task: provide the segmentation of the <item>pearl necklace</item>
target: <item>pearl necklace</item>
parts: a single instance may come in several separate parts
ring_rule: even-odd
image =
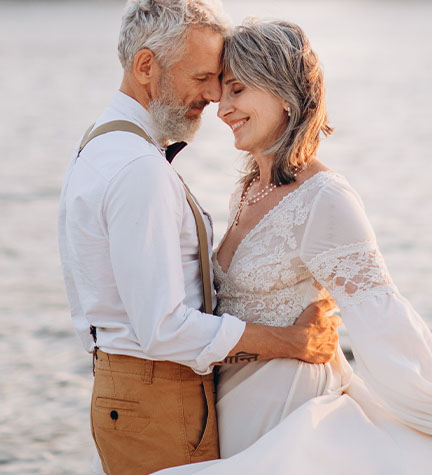
[[[281,183],[267,185],[257,193],[249,198],[247,196],[250,190],[253,185],[257,180],[260,176],[253,178],[246,189],[242,194],[236,214],[233,223],[236,227],[239,223],[239,218],[243,208],[246,205],[250,206],[256,203],[262,199],[270,193],[279,186],[281,186]],[[302,167],[292,166],[291,169],[291,179],[288,183],[292,181],[296,181],[297,175],[306,168],[307,165]]]
[[[253,184],[258,180],[256,176],[250,183],[242,195],[239,204],[234,220],[234,224],[237,225],[239,224],[239,218],[242,210],[245,205],[249,206],[255,204],[277,188],[278,185],[274,184],[267,185],[258,192],[249,198],[247,196]]]

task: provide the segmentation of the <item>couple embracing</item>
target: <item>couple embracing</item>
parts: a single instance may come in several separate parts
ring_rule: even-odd
[[[104,472],[109,475],[161,473],[172,474],[432,474],[429,461],[432,450],[432,336],[430,330],[392,283],[358,195],[343,177],[329,169],[316,158],[320,137],[332,134],[326,115],[323,78],[318,59],[302,30],[294,23],[251,20],[231,30],[220,8],[203,0],[134,0],[127,4],[120,32],[119,55],[124,71],[123,81],[110,106],[87,131],[73,157],[62,190],[59,224],[60,251],[73,321],[87,351],[93,353],[95,375],[91,411],[91,429]],[[219,102],[218,116],[233,130],[236,148],[249,153],[244,174],[230,201],[230,216],[226,234],[214,253],[211,222],[170,162],[198,129],[203,108],[210,102]],[[354,374],[337,343],[338,317],[331,314],[336,302],[348,330],[361,378]]]

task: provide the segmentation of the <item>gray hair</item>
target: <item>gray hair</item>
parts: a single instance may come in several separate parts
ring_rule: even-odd
[[[168,68],[181,59],[184,51],[187,29],[191,26],[205,26],[225,36],[230,24],[228,18],[223,12],[220,0],[128,0],[123,18],[119,38],[118,50],[120,62],[126,71],[132,67],[135,55],[141,50],[147,48],[152,51],[163,68]]]
[[[249,17],[243,24],[235,29],[225,42],[223,64],[224,73],[230,71],[240,81],[250,88],[263,90],[287,102],[289,106],[284,131],[276,141],[265,153],[275,155],[272,171],[272,181],[276,184],[290,183],[295,180],[295,170],[304,168],[315,155],[320,141],[320,131],[326,136],[334,131],[328,124],[323,77],[318,58],[311,48],[308,39],[300,27],[292,23],[280,21],[259,21]],[[258,165],[250,155],[246,167],[246,174],[241,181],[248,183],[259,174]]]

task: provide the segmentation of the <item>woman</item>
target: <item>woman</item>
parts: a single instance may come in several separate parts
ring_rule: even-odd
[[[432,446],[432,338],[430,330],[394,286],[383,261],[359,197],[344,178],[331,171],[315,157],[321,135],[329,135],[332,131],[327,122],[322,74],[317,59],[300,27],[289,23],[252,21],[236,29],[226,43],[224,56],[223,91],[218,116],[233,129],[236,148],[249,152],[248,165],[241,186],[232,195],[228,230],[215,254],[214,263],[219,302],[218,313],[229,312],[247,320],[272,325],[290,325],[307,304],[328,292],[335,298],[350,336],[358,367],[364,381],[355,376],[341,352],[331,364],[311,365],[295,360],[278,360],[220,368],[217,403],[222,457],[226,460],[166,470],[161,473],[244,474],[430,474]],[[249,315],[260,315],[260,320],[251,320]]]

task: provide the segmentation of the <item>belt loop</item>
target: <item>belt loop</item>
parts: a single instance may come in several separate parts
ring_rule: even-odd
[[[143,380],[144,384],[152,384],[153,373],[154,361],[150,360],[147,360],[145,363],[144,373],[143,376]]]

